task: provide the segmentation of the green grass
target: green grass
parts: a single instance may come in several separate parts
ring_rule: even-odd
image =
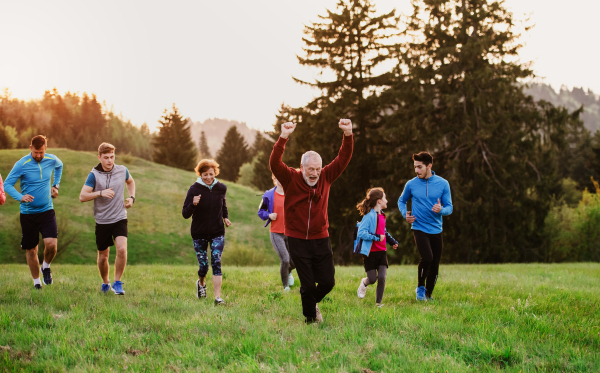
[[[212,283],[209,275],[209,299],[199,300],[194,297],[195,266],[143,265],[128,267],[124,279],[126,296],[99,295],[99,278],[95,266],[53,264],[55,284],[34,292],[26,264],[0,266],[0,371],[63,371],[86,372],[129,371],[330,372],[483,372],[494,371],[585,372],[600,371],[600,319],[599,315],[600,265],[587,263],[552,265],[464,265],[442,266],[434,302],[418,303],[414,300],[416,266],[390,266],[383,309],[375,308],[374,289],[370,287],[364,300],[357,299],[356,288],[364,273],[361,267],[337,267],[335,288],[320,306],[325,319],[323,324],[306,326],[302,321],[298,284],[287,295],[281,292],[277,267],[230,267],[232,254],[223,253],[224,273],[223,296],[228,305],[216,308],[212,302]]]
[[[148,264],[152,263],[175,264],[192,264],[197,261],[189,232],[192,219],[186,220],[181,216],[182,204],[189,187],[198,177],[193,173],[157,164],[127,155],[119,155],[117,150],[117,163],[127,166],[136,183],[136,203],[128,212],[129,237],[128,242],[128,259],[130,264]],[[59,227],[58,254],[55,263],[87,264],[95,262],[96,252],[94,231],[93,202],[80,203],[78,199],[82,187],[90,171],[99,161],[94,153],[50,148],[47,153],[55,154],[63,161],[64,167],[59,196],[54,202]],[[268,231],[256,213],[260,200],[259,191],[229,182],[225,182],[228,187],[227,202],[231,220],[233,224],[226,232],[227,250],[237,253],[230,259],[236,264],[268,265],[278,262],[277,256],[271,247]],[[19,204],[7,195],[7,203],[0,208],[0,263],[22,263],[25,255],[20,250],[21,231],[19,219]],[[22,149],[16,150],[0,150],[0,174],[6,179],[15,162],[30,151]]]

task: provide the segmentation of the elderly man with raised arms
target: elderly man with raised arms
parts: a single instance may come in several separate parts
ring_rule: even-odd
[[[280,137],[275,144],[270,157],[270,169],[285,189],[286,197],[284,205],[285,219],[285,234],[288,238],[290,254],[295,265],[301,284],[300,290],[303,312],[307,323],[319,322],[323,320],[317,304],[332,290],[335,284],[335,272],[332,251],[329,237],[327,208],[331,184],[340,176],[350,162],[353,149],[352,122],[348,119],[340,119],[339,126],[344,133],[342,145],[337,157],[329,164],[323,168],[321,156],[313,150],[303,154],[299,171],[283,163],[282,158],[289,135],[293,133],[297,124],[289,122],[282,124]]]

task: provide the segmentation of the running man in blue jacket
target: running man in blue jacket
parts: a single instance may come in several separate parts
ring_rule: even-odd
[[[63,168],[63,163],[55,156],[51,154],[46,154],[47,141],[45,136],[39,135],[32,138],[30,147],[31,153],[17,161],[5,181],[5,190],[11,197],[20,202],[20,220],[22,231],[21,249],[26,250],[26,257],[33,279],[35,289],[41,289],[40,268],[38,257],[39,234],[41,233],[44,244],[44,260],[41,271],[45,285],[51,285],[53,281],[50,269],[50,265],[56,254],[58,231],[52,199],[57,197]],[[20,192],[13,186],[20,180]]]
[[[453,210],[450,188],[448,181],[432,172],[433,157],[428,152],[421,152],[413,155],[414,166],[417,176],[406,183],[404,190],[398,201],[398,207],[402,214],[411,225],[415,241],[421,257],[418,267],[418,286],[416,290],[416,299],[420,301],[432,300],[432,293],[437,282],[440,260],[443,248],[442,230],[442,216],[450,215]],[[412,198],[412,212],[407,210],[407,202]]]

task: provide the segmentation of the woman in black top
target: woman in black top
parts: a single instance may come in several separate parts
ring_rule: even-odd
[[[211,159],[202,159],[195,168],[195,173],[199,176],[195,183],[189,188],[182,210],[182,214],[185,219],[192,217],[191,234],[199,265],[197,285],[197,298],[206,298],[206,285],[205,280],[208,270],[208,261],[207,252],[209,244],[211,248],[211,265],[213,273],[213,282],[215,294],[215,304],[225,304],[221,296],[222,275],[221,266],[221,257],[224,247],[225,226],[229,227],[232,223],[228,220],[228,212],[226,204],[226,185],[220,182],[215,178],[219,173],[219,164]]]

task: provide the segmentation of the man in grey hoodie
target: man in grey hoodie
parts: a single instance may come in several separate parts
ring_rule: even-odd
[[[115,146],[103,142],[98,148],[98,158],[100,162],[90,173],[80,193],[80,202],[94,201],[94,215],[96,222],[95,230],[98,253],[97,263],[102,281],[101,292],[106,293],[112,289],[117,295],[124,295],[121,279],[126,265],[127,257],[127,210],[135,203],[135,183],[127,168],[123,166],[114,164],[115,158]],[[116,241],[116,252],[114,282],[111,289],[109,277],[109,247],[115,245]],[[123,201],[124,188],[127,187],[129,197]]]

